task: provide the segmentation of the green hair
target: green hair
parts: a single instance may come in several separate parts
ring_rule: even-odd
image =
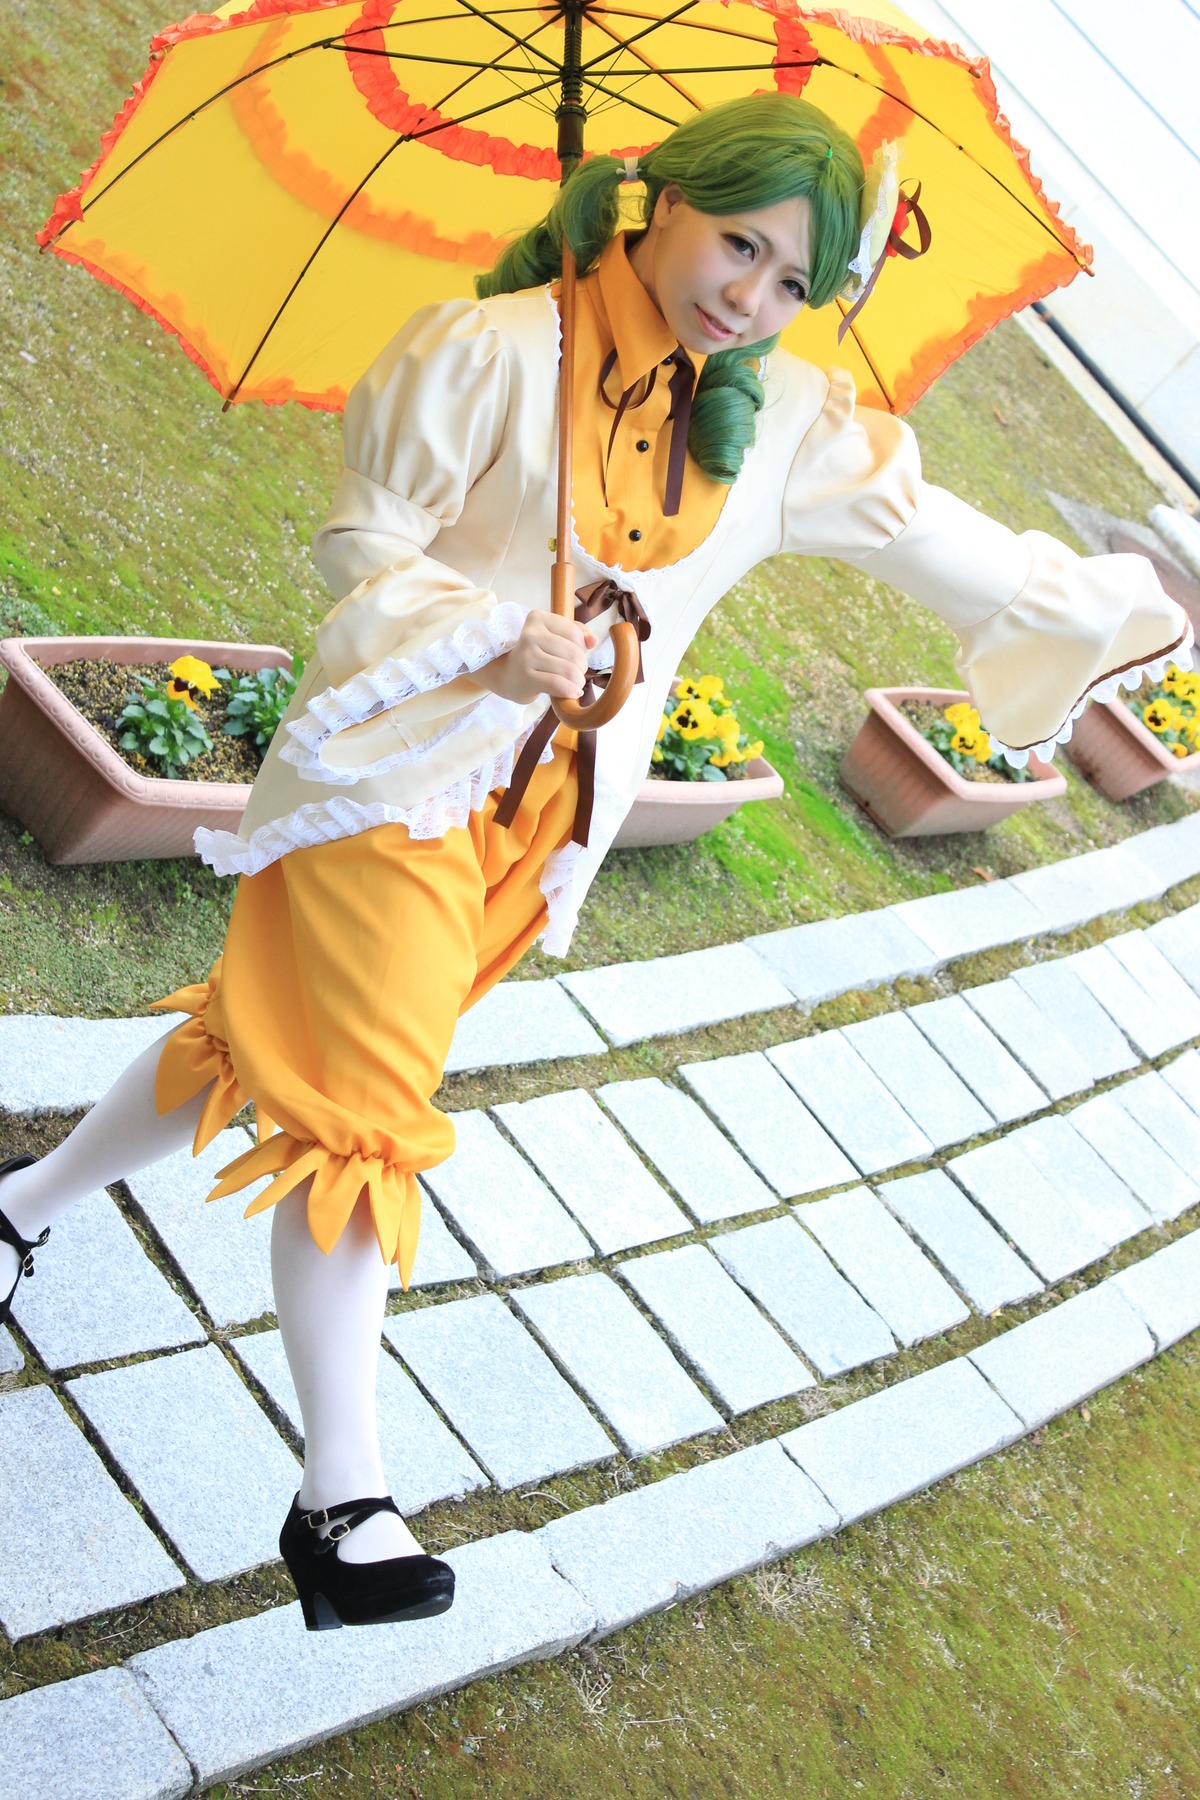
[[[808,304],[827,305],[842,287],[859,238],[859,211],[865,171],[854,141],[815,106],[796,96],[774,93],[736,99],[695,114],[638,160],[645,191],[640,208],[647,225],[663,187],[675,183],[690,206],[717,217],[766,207],[802,196],[810,202],[812,258]],[[492,270],[475,278],[478,297],[541,285],[561,276],[563,232],[571,244],[581,275],[591,269],[618,227],[623,161],[598,154],[580,163],[559,191],[547,216],[504,249]],[[704,472],[720,482],[733,483],[755,435],[755,416],[764,404],[757,359],[775,347],[778,337],[708,355],[695,394],[688,449]]]

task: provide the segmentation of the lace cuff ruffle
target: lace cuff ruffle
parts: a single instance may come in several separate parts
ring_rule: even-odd
[[[330,737],[477,670],[512,648],[520,635],[527,611],[513,602],[501,602],[485,619],[467,619],[446,637],[437,640],[410,657],[390,657],[339,686],[328,688],[309,699],[305,718],[286,723],[290,740],[280,752],[281,758],[301,771],[307,779],[345,786],[419,759],[470,724],[486,730],[518,724],[522,708],[482,690],[477,700],[452,715],[444,726],[415,743],[407,744],[366,765],[351,769],[326,767],[319,753]]]
[[[1173,650],[1147,663],[1135,665],[1102,678],[1092,685],[1071,711],[1067,719],[1054,737],[1039,744],[1017,750],[1011,749],[989,731],[989,737],[994,749],[1000,752],[1013,767],[1024,768],[1031,756],[1043,762],[1051,761],[1058,744],[1066,743],[1071,738],[1075,721],[1080,717],[1089,699],[1105,704],[1117,699],[1122,689],[1135,693],[1146,678],[1160,682],[1170,664],[1186,669],[1193,667],[1195,646],[1193,628],[1189,619],[1184,641]]]

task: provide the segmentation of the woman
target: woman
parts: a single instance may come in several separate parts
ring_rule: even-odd
[[[346,467],[315,550],[337,602],[317,633],[317,650],[255,784],[239,836],[200,831],[196,847],[219,872],[241,874],[223,955],[207,981],[157,1003],[192,1017],[136,1061],[65,1142],[39,1163],[22,1157],[0,1166],[0,1294],[17,1285],[18,1257],[75,1198],[191,1142],[197,1152],[252,1099],[260,1141],[228,1168],[212,1199],[274,1175],[249,1212],[274,1205],[272,1258],[277,1314],[305,1423],[305,1475],[280,1541],[311,1628],[426,1615],[451,1604],[453,1573],[421,1551],[385,1494],[373,1405],[389,1261],[408,1287],[420,1218],[416,1174],[451,1154],[454,1128],[432,1105],[458,1016],[512,968],[540,932],[553,953],[565,952],[582,897],[642,780],[671,678],[705,613],[758,561],[783,551],[840,556],[930,605],[961,637],[960,670],[990,729],[1016,749],[1053,737],[1093,683],[1188,645],[1190,628],[1140,557],[1081,558],[1040,532],[1017,536],[922,480],[913,433],[895,417],[855,409],[852,383],[773,348],[800,306],[831,303],[871,233],[862,165],[853,143],[811,105],[768,94],[698,114],[632,167],[598,156],[576,170],[545,220],[507,250],[473,302],[453,301],[417,312],[356,386],[345,412]],[[574,438],[575,567],[584,581],[574,621],[547,612],[547,540],[554,530],[558,320],[555,289],[565,228],[581,268]],[[619,614],[638,623],[645,679],[592,745],[545,721],[548,698],[574,698],[609,656],[608,629]],[[645,231],[616,231],[620,181],[645,182]]]

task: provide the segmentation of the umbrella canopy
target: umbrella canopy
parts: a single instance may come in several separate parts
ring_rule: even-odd
[[[59,199],[38,241],[117,287],[175,334],[226,400],[295,401],[333,411],[405,317],[425,302],[473,293],[472,276],[491,266],[502,244],[548,211],[561,176],[555,111],[562,97],[564,6],[500,2],[487,12],[467,0],[258,0],[250,7],[194,16],[153,39],[150,64],[76,189]],[[943,368],[1001,318],[1068,281],[1091,259],[1042,190],[999,110],[987,65],[929,37],[889,5],[867,4],[860,16],[803,9],[778,0],[581,0],[580,78],[589,150],[636,156],[701,107],[771,89],[804,95],[852,134],[867,162],[885,139],[902,141],[901,180],[919,188],[933,243],[918,260],[890,259],[872,296],[838,344],[839,306],[801,314],[782,341],[807,360],[849,367],[864,402],[904,413]]]

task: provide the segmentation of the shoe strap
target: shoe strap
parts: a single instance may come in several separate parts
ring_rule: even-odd
[[[0,1239],[14,1249],[21,1260],[22,1271],[27,1277],[34,1273],[33,1251],[47,1243],[51,1230],[47,1226],[36,1239],[25,1240],[4,1212],[0,1209]],[[33,1157],[18,1157],[0,1165],[0,1175],[22,1167],[29,1166],[39,1159]]]
[[[327,1523],[330,1527],[325,1537],[313,1548],[318,1554],[335,1545],[360,1523],[380,1512],[389,1511],[402,1516],[392,1496],[377,1496],[341,1503],[334,1506],[300,1513],[304,1522],[313,1532],[319,1532]]]

